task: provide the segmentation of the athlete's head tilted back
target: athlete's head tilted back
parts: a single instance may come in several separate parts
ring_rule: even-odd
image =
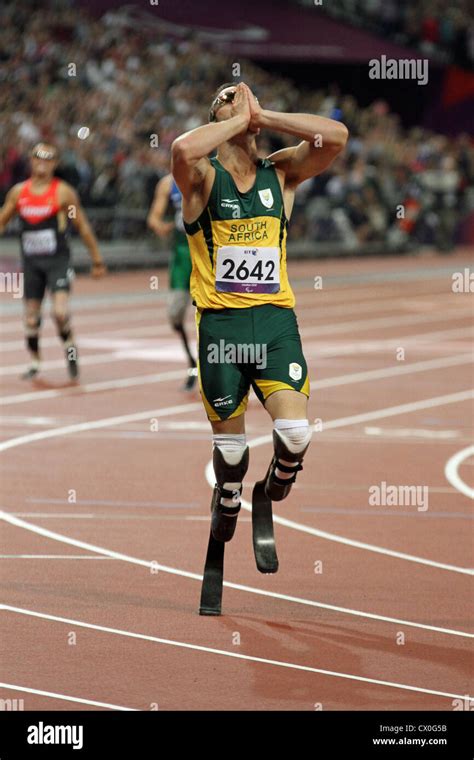
[[[237,88],[237,84],[227,82],[219,86],[216,91],[213,98],[209,113],[209,122],[217,122],[229,119],[234,115],[232,105],[236,96]],[[257,136],[260,132],[260,128],[255,126],[250,122],[247,131]],[[252,96],[258,104],[258,99],[252,94]]]

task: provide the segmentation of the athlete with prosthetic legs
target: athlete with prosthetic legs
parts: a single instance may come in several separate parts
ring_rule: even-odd
[[[224,543],[232,539],[240,506],[241,486],[249,464],[245,430],[245,415],[250,385],[273,420],[274,456],[264,480],[256,484],[253,496],[254,545],[258,568],[263,572],[275,572],[279,565],[272,547],[271,502],[287,497],[311,440],[312,429],[307,418],[309,380],[294,310],[295,301],[286,270],[286,237],[297,185],[325,170],[345,146],[348,133],[344,124],[311,114],[276,113],[262,108],[246,83],[221,85],[212,103],[208,123],[177,138],[172,145],[172,173],[181,192],[184,224],[192,257],[191,294],[196,307],[200,391],[213,432],[213,460],[216,479],[212,502],[211,533],[206,569],[210,568],[209,583],[218,581],[222,568]],[[257,157],[256,138],[262,128],[293,135],[302,141],[296,146],[280,150],[263,159]],[[266,361],[211,360],[215,346],[263,346]],[[206,576],[205,572],[200,614],[220,614],[220,597],[216,590],[203,601]],[[207,156],[217,149],[215,159]]]

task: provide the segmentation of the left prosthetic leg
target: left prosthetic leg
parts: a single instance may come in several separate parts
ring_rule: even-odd
[[[265,479],[265,492],[272,501],[280,501],[287,497],[299,471],[303,469],[302,462],[311,440],[312,432],[307,422],[305,426],[285,429],[273,429],[274,455]]]
[[[273,432],[274,455],[264,479],[255,483],[252,496],[252,520],[254,553],[258,570],[263,573],[275,573],[278,569],[278,559],[276,551],[273,526],[272,501],[280,501],[288,495],[295,480],[298,471],[302,469],[302,461],[311,440],[312,431],[307,420],[282,420],[275,420],[275,428]]]

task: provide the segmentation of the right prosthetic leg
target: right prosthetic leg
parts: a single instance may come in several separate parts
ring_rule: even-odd
[[[200,615],[220,615],[222,600],[224,557],[225,543],[232,539],[235,531],[238,514],[240,510],[240,498],[242,490],[242,482],[248,468],[249,460],[249,446],[243,446],[232,451],[215,446],[213,453],[213,462],[216,479],[211,505],[211,527],[204,571],[199,611]]]
[[[213,536],[216,540],[224,542],[231,540],[234,534],[238,515],[241,507],[240,500],[243,479],[247,471],[249,463],[249,450],[248,446],[242,451],[224,452],[219,446],[215,446],[213,453],[213,462],[216,479],[211,506],[211,527]]]

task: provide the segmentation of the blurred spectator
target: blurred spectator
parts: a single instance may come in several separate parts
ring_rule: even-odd
[[[411,0],[332,0],[321,5],[321,11],[345,20],[352,24],[365,27],[376,33],[391,38],[396,42],[418,47],[424,52],[450,63],[455,63],[466,68],[474,68],[474,25],[472,0],[453,0],[448,4],[441,0],[419,0],[415,3]],[[314,0],[298,0],[304,5],[314,5]]]

